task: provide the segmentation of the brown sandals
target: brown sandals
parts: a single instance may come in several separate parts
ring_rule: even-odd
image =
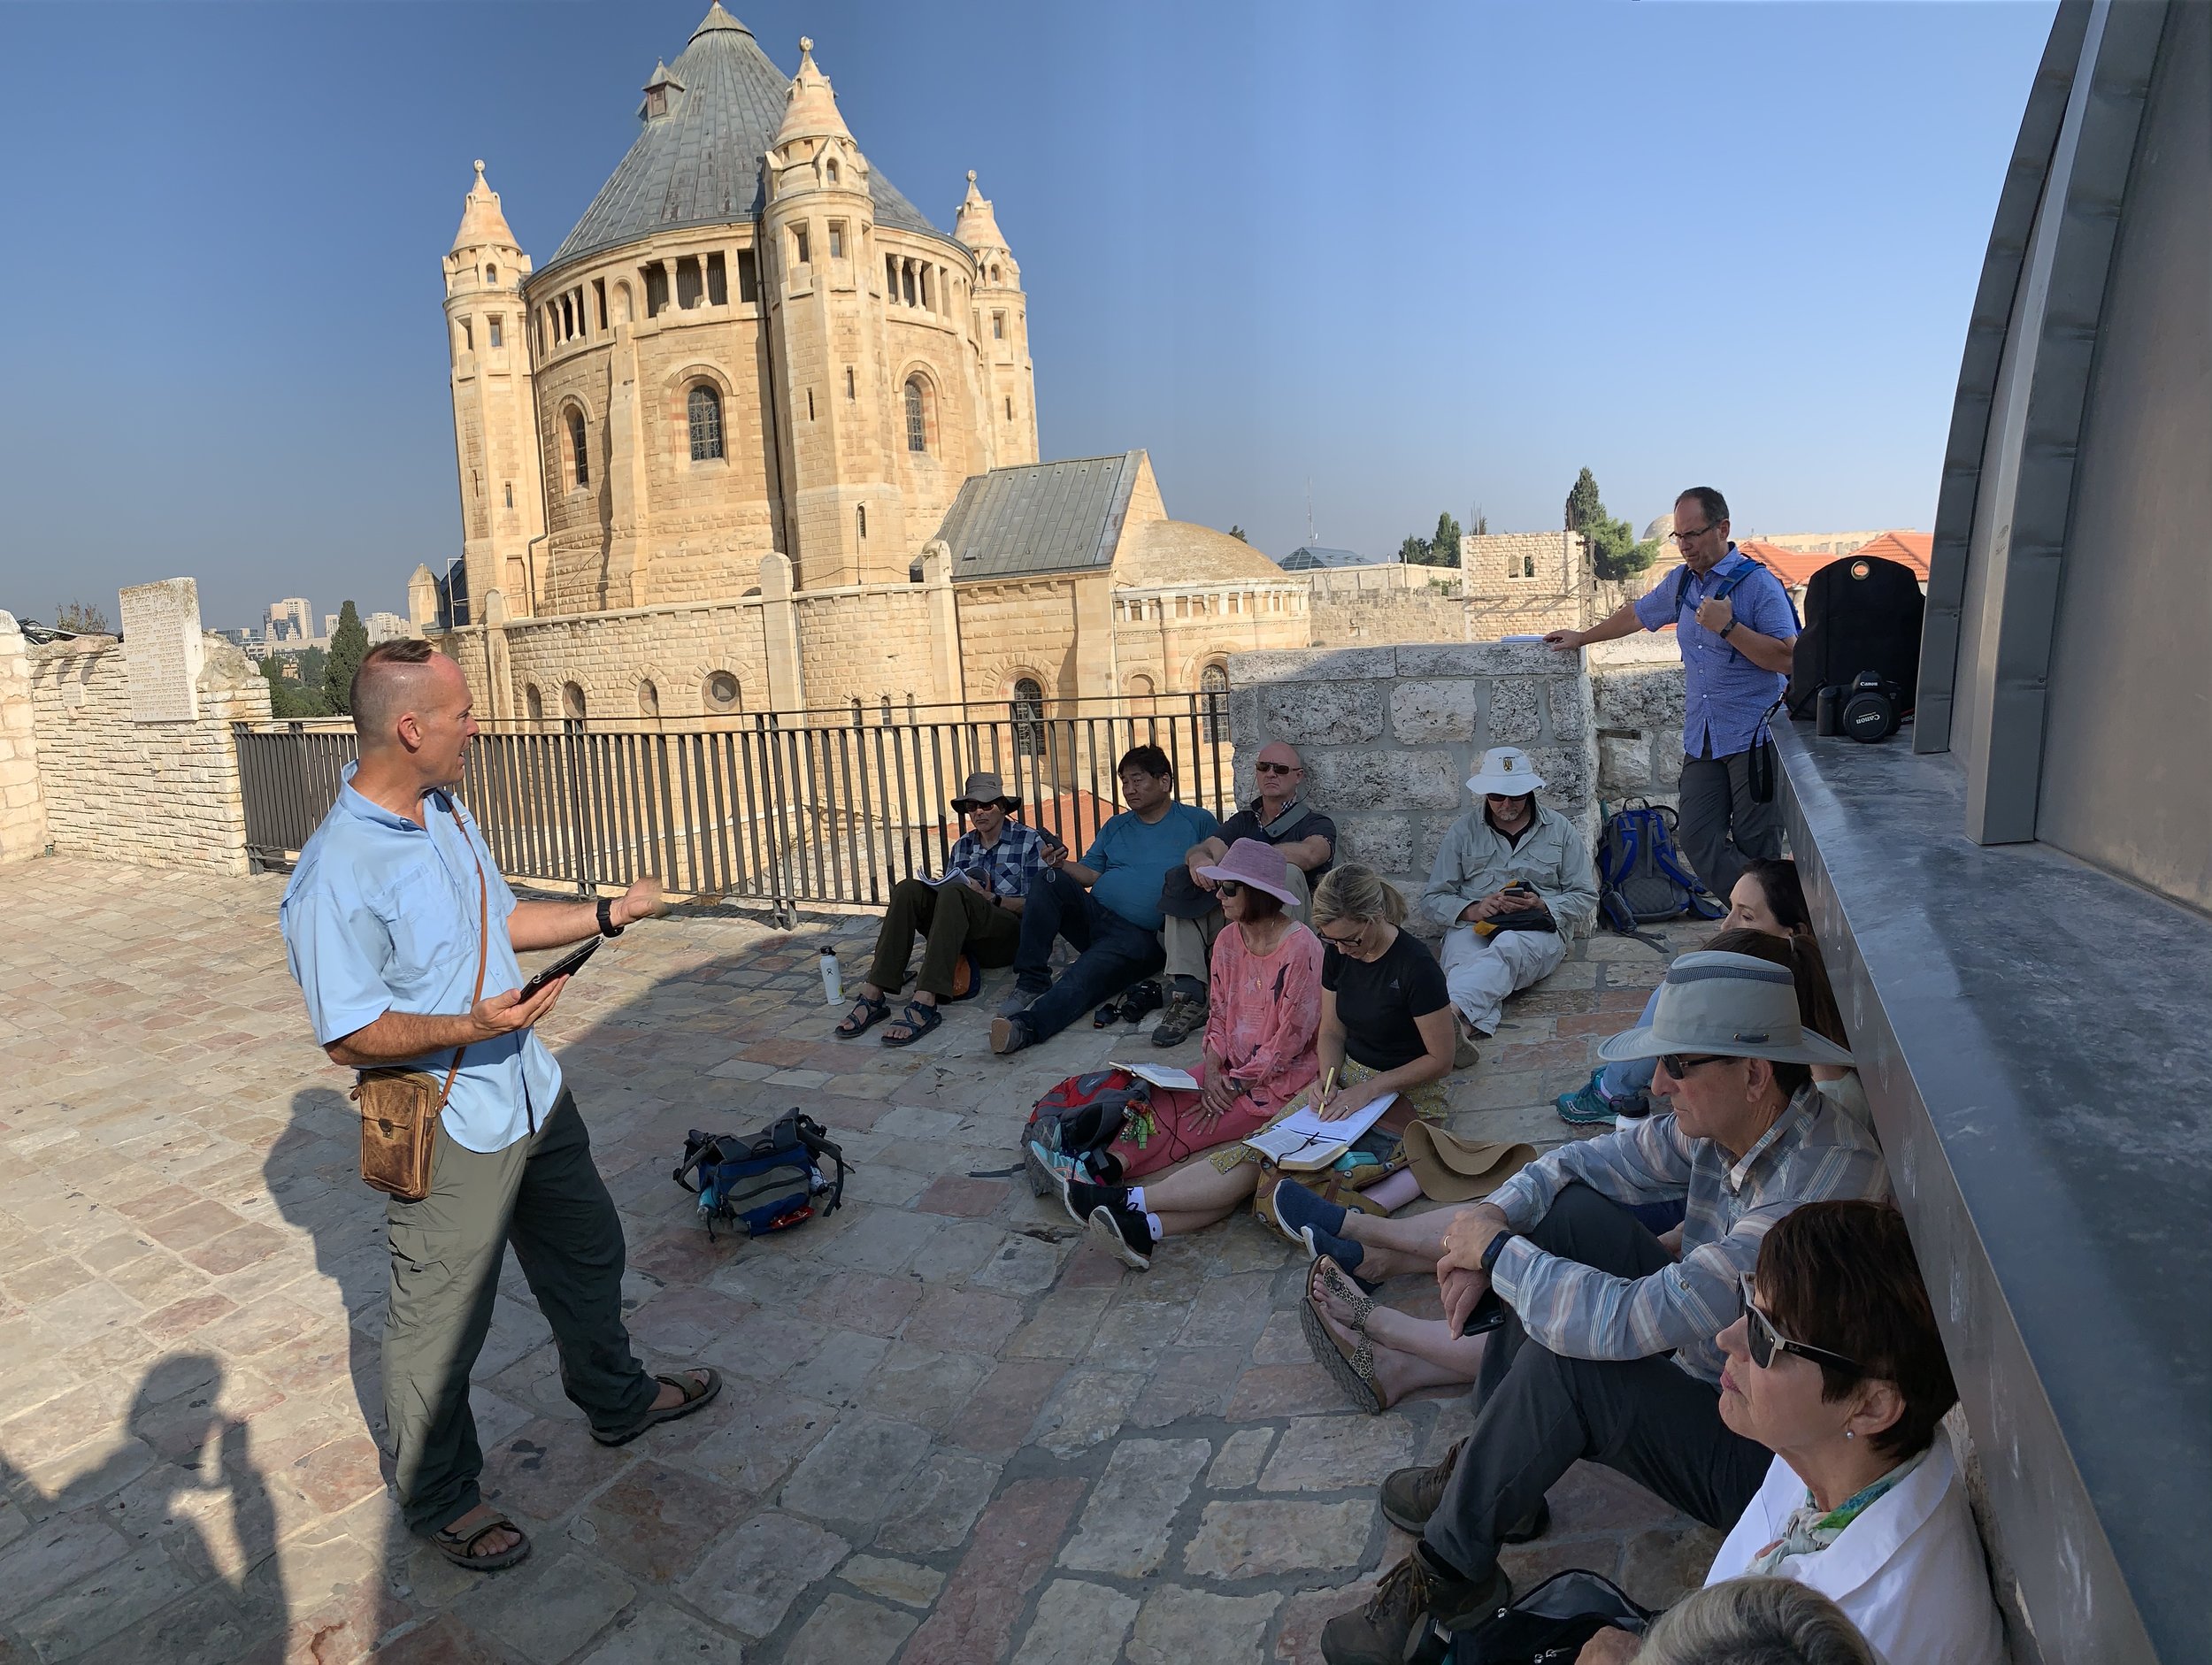
[[[648,1409],[637,1421],[623,1431],[605,1434],[593,1428],[592,1438],[599,1443],[610,1446],[626,1444],[660,1423],[681,1418],[705,1406],[718,1395],[723,1382],[718,1370],[707,1368],[701,1371],[655,1377],[655,1380],[675,1387],[685,1396],[678,1404],[660,1409]]]
[[[533,1546],[529,1538],[513,1521],[502,1514],[496,1514],[468,1531],[455,1532],[450,1523],[430,1535],[429,1541],[451,1562],[472,1570],[488,1572],[511,1567],[527,1557]],[[514,1532],[518,1541],[503,1550],[486,1556],[471,1554],[473,1546],[489,1532],[503,1529]]]

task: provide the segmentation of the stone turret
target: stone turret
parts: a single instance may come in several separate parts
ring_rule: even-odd
[[[996,466],[1018,465],[1038,461],[1033,375],[1026,331],[1026,298],[1021,288],[1019,267],[997,223],[992,203],[979,193],[976,172],[968,171],[966,196],[957,210],[954,235],[975,257],[977,272],[973,294],[973,324],[986,412],[993,436]]]
[[[530,258],[518,246],[479,159],[456,237],[442,262],[467,595],[481,598],[496,587],[525,605],[533,589],[527,571],[531,542],[544,533],[539,445],[523,284],[532,269]]]
[[[811,58],[812,41],[801,39],[802,61],[787,88],[785,116],[763,160],[765,188],[760,235],[764,284],[777,327],[772,336],[779,358],[780,428],[787,437],[795,548],[790,550],[803,588],[897,580],[907,569],[902,495],[892,476],[884,412],[889,403],[881,311],[873,294],[875,217],[868,164],[840,113],[831,84]]]

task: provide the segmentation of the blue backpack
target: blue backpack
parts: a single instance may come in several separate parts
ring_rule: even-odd
[[[1675,811],[1635,798],[1607,818],[1596,861],[1601,882],[1600,910],[1609,926],[1624,934],[1636,934],[1636,926],[1690,915],[1707,920],[1720,918],[1726,909],[1705,889],[1681,857],[1674,838]]]
[[[698,1212],[712,1239],[718,1222],[741,1227],[754,1238],[795,1226],[814,1216],[816,1197],[827,1197],[819,1212],[833,1212],[841,1204],[846,1166],[840,1147],[829,1139],[823,1127],[795,1108],[763,1132],[753,1136],[714,1135],[694,1130],[687,1133],[683,1162],[672,1177],[698,1196]],[[835,1180],[826,1179],[818,1164],[826,1159],[835,1166]]]

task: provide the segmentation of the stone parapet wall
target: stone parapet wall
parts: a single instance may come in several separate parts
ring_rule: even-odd
[[[48,842],[48,821],[39,778],[29,649],[12,616],[0,610],[0,865],[42,855]]]
[[[1590,682],[1580,658],[1534,645],[1448,644],[1247,653],[1228,660],[1238,798],[1255,794],[1250,762],[1262,746],[1279,740],[1300,749],[1313,801],[1338,822],[1342,856],[1376,868],[1416,904],[1447,829],[1472,806],[1463,786],[1482,751],[1502,744],[1524,748],[1548,784],[1539,798],[1593,835],[1598,763]]]
[[[1314,647],[1344,647],[1462,640],[1465,634],[1466,604],[1458,598],[1455,581],[1442,588],[1429,584],[1366,587],[1316,586],[1307,615]],[[1448,569],[1384,569],[1387,571],[1448,573]]]
[[[1606,804],[1615,806],[1633,796],[1673,805],[1678,803],[1685,702],[1683,669],[1672,633],[1669,632],[1601,644],[1588,650],[1594,700],[1598,754],[1597,794]]]
[[[253,663],[227,640],[208,633],[196,679],[197,717],[187,721],[134,721],[130,665],[124,644],[112,637],[85,637],[29,648],[30,690],[38,771],[50,842],[56,852],[152,866],[204,868],[239,876],[248,872],[242,802],[231,722],[270,717],[270,691]]]

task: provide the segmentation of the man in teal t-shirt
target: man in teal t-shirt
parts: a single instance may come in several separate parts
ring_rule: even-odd
[[[1145,744],[1125,754],[1117,771],[1128,809],[1108,819],[1079,864],[1060,849],[1057,859],[1033,882],[1026,894],[1016,959],[1017,987],[992,1029],[993,1051],[1008,1055],[1062,1031],[1082,1012],[1163,967],[1161,895],[1169,870],[1181,864],[1190,847],[1219,832],[1219,823],[1210,812],[1175,800],[1173,766],[1161,748]],[[1062,935],[1079,955],[1055,985],[1047,970],[1053,942]]]

